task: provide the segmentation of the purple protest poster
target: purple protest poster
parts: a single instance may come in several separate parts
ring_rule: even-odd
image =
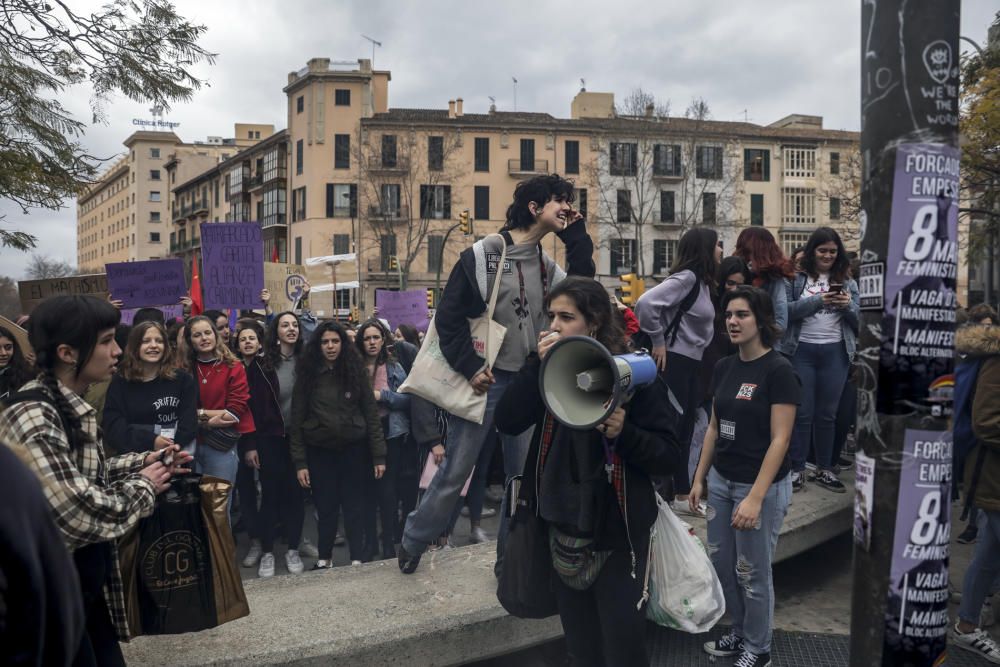
[[[388,290],[376,290],[376,303],[379,317],[387,320],[393,330],[400,324],[411,324],[419,330],[426,330],[428,323],[427,291],[421,290],[394,291]]]
[[[202,271],[200,275],[206,309],[247,309],[262,308],[260,294],[264,287],[263,246],[260,227],[256,222],[243,223],[204,223],[200,225],[202,252]]]
[[[112,299],[121,300],[126,308],[134,308],[176,304],[187,292],[183,262],[180,258],[131,262],[111,263],[105,265],[109,293]]]
[[[890,575],[883,657],[883,665],[912,665],[916,667],[932,667],[945,650],[948,622],[948,571],[950,548],[950,498],[953,440],[951,432],[905,430]]]
[[[183,317],[183,307],[180,303],[175,305],[161,306],[157,307],[163,314],[166,322],[169,323],[173,320],[178,319]],[[137,308],[123,308],[121,311],[121,324],[126,325],[132,325],[135,316],[139,309]]]

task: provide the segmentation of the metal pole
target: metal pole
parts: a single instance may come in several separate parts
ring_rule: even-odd
[[[944,420],[951,408],[936,398],[935,380],[952,371],[957,262],[959,0],[862,0],[861,39],[862,265],[860,275],[863,308],[858,349],[860,363],[857,474],[850,667],[895,666],[932,667],[944,659],[948,621],[948,575],[951,439]],[[873,485],[863,484],[866,472]]]

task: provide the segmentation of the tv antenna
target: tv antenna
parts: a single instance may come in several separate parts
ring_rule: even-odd
[[[372,44],[372,57],[371,61],[373,70],[375,63],[375,46],[381,47],[384,45],[379,41],[366,35],[362,34],[361,36]]]
[[[513,109],[516,113],[517,107],[517,86],[518,82],[517,78],[512,76],[513,86]]]
[[[581,92],[583,92],[586,90],[585,85],[585,80],[582,76],[580,79],[581,88]]]

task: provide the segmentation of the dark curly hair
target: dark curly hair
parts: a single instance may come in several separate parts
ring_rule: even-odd
[[[325,333],[332,332],[337,334],[341,341],[341,351],[333,365],[332,372],[343,387],[360,393],[370,384],[363,362],[355,346],[351,345],[344,326],[337,321],[324,321],[317,327],[296,363],[296,384],[303,383],[307,390],[311,390],[318,376],[328,366],[322,351],[321,341]]]
[[[280,340],[278,334],[278,327],[282,318],[286,316],[294,317],[299,326],[299,335],[293,347],[293,357],[297,359],[301,357],[301,353],[304,346],[304,332],[302,328],[301,322],[296,314],[292,311],[283,311],[278,313],[273,317],[268,325],[265,341],[265,354],[272,367],[276,367],[282,362]]]
[[[0,326],[0,338],[8,338],[13,344],[13,352],[11,360],[8,365],[8,373],[10,373],[10,386],[13,390],[22,386],[33,378],[36,374],[34,369],[29,361],[25,357],[18,340],[10,330],[4,327]]]
[[[588,325],[595,330],[594,338],[603,345],[613,354],[620,354],[627,351],[624,332],[619,320],[616,316],[607,291],[600,283],[593,279],[579,276],[568,276],[553,287],[548,293],[544,302],[546,311],[550,308],[552,301],[561,296],[565,296],[572,300]]]
[[[721,309],[724,313],[728,306],[733,300],[740,299],[746,300],[755,318],[758,327],[760,331],[761,341],[766,348],[773,348],[774,344],[779,341],[782,335],[782,330],[776,323],[773,303],[768,293],[763,289],[744,285],[723,294],[721,301]]]
[[[363,341],[365,330],[371,327],[377,327],[383,338],[383,345],[381,350],[376,359],[376,366],[383,365],[390,362],[395,362],[395,358],[391,350],[391,346],[394,339],[392,335],[382,322],[375,318],[373,318],[364,322],[356,328],[357,333],[355,345],[362,360],[366,362],[366,355],[365,344]]]
[[[533,202],[543,206],[551,200],[573,202],[575,197],[575,190],[573,182],[567,180],[556,174],[537,176],[521,182],[515,187],[513,201],[506,211],[506,220],[503,230],[510,230],[529,227],[535,224],[535,218],[529,208],[529,203]]]

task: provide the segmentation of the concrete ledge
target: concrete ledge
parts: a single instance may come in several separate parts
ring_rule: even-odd
[[[252,615],[211,630],[183,635],[140,637],[123,647],[127,661],[137,665],[267,665],[271,664],[376,666],[397,664],[439,666],[455,665],[508,653],[557,638],[563,633],[557,616],[540,622],[509,617],[495,598],[495,542],[488,543],[426,554],[416,574],[404,577],[392,560],[299,575],[250,580],[244,583]],[[777,561],[785,560],[850,529],[853,498],[853,478],[845,474],[842,478],[849,492],[839,495],[809,484],[806,491],[795,494],[779,540]],[[704,521],[695,521],[696,531],[704,538]]]

